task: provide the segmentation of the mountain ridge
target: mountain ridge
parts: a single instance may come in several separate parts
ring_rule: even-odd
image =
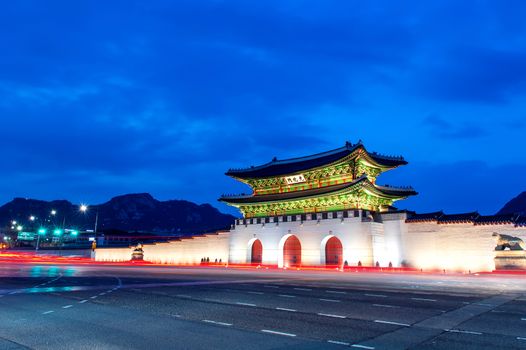
[[[517,196],[513,198],[504,205],[497,213],[498,215],[503,214],[517,214],[526,215],[526,191],[523,191]]]
[[[164,201],[157,200],[150,193],[133,193],[116,196],[101,204],[89,206],[86,212],[79,211],[80,206],[67,200],[57,200],[47,201],[35,199],[16,198],[0,207],[0,227],[11,228],[14,220],[25,228],[34,228],[38,226],[72,227],[83,230],[94,229],[97,220],[97,231],[112,230],[135,231],[158,233],[198,233],[209,232],[229,228],[235,219],[232,215],[221,213],[218,209],[207,203],[203,204],[197,204],[190,201],[173,199]],[[34,216],[34,221],[29,220],[30,216]],[[51,211],[55,211],[54,216]]]

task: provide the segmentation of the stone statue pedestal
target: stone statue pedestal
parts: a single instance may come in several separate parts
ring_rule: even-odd
[[[496,270],[526,270],[526,250],[500,250],[495,252],[495,258],[494,258]]]

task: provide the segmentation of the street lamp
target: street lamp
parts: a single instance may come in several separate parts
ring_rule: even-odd
[[[43,235],[44,235],[48,232],[47,231],[45,228],[41,228],[38,230],[36,246],[35,250],[38,251],[39,247],[40,236]]]
[[[36,217],[35,219],[35,216],[31,215],[29,219],[31,220],[29,221],[35,221]]]
[[[52,211],[51,209],[51,215],[54,216],[57,214],[57,211],[53,209]]]
[[[98,208],[97,207],[95,219],[94,233],[97,233],[98,222],[98,218],[99,214]],[[84,213],[86,213],[88,209],[88,206],[84,204],[81,204],[79,208],[80,211]]]

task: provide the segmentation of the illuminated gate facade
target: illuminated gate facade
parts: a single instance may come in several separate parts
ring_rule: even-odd
[[[253,242],[251,250],[251,263],[254,264],[261,264],[262,260],[262,253],[263,249],[261,241],[258,239]]]
[[[336,237],[331,237],[327,242],[325,246],[325,260],[327,266],[336,266],[340,267],[343,262],[343,249],[341,241]]]

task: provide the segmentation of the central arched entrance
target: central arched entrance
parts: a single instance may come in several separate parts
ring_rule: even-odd
[[[342,266],[343,258],[343,249],[341,241],[337,237],[333,236],[328,239],[325,245],[325,262],[326,266],[335,266],[339,267]]]
[[[284,243],[283,248],[283,267],[297,267],[301,265],[301,244],[298,238],[294,235],[290,235]]]
[[[262,260],[262,254],[263,250],[261,240],[257,239],[252,243],[251,252],[251,264],[261,264]]]

